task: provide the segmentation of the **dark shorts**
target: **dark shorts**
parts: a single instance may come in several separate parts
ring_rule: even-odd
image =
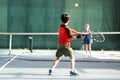
[[[73,55],[73,49],[69,46],[63,45],[59,45],[56,53],[56,57],[61,57],[63,54],[65,57],[69,56],[69,57]]]
[[[84,44],[91,44],[90,37],[85,37],[84,40]]]

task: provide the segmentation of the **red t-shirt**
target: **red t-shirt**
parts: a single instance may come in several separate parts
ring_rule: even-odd
[[[72,35],[73,33],[77,33],[75,30],[71,29],[66,25],[62,25],[64,24],[60,25],[59,30],[59,38],[58,43],[61,44],[70,46],[71,44],[70,43],[70,39],[73,38],[68,35],[68,34]],[[65,28],[66,26],[69,31],[69,34],[66,30]]]

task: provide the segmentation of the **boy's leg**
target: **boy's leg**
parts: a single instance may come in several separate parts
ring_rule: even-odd
[[[54,70],[58,63],[61,59],[61,57],[56,57],[56,58],[53,63],[52,66],[52,67],[49,71],[49,75],[54,75]]]
[[[70,65],[71,67],[70,76],[75,76],[79,75],[79,73],[75,71],[75,58],[72,54],[72,56],[70,56]]]
[[[75,58],[72,54],[72,56],[70,56],[70,66],[71,70],[75,70]]]
[[[56,57],[56,59],[54,61],[51,69],[54,70],[58,63],[61,59],[61,57]]]

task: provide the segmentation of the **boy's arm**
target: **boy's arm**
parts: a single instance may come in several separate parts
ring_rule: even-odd
[[[76,30],[72,29],[71,28],[71,32],[76,34],[78,32]]]
[[[73,29],[69,29],[71,30],[71,34],[77,34],[77,35],[72,37],[71,40],[73,40],[77,39],[81,37],[81,32],[77,32],[77,31]]]
[[[71,33],[74,34],[80,34],[80,33],[73,29],[71,29]]]

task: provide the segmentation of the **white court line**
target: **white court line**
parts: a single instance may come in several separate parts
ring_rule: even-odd
[[[19,54],[15,56],[3,65],[0,69],[0,71],[1,71],[11,62],[17,57],[21,54]]]

